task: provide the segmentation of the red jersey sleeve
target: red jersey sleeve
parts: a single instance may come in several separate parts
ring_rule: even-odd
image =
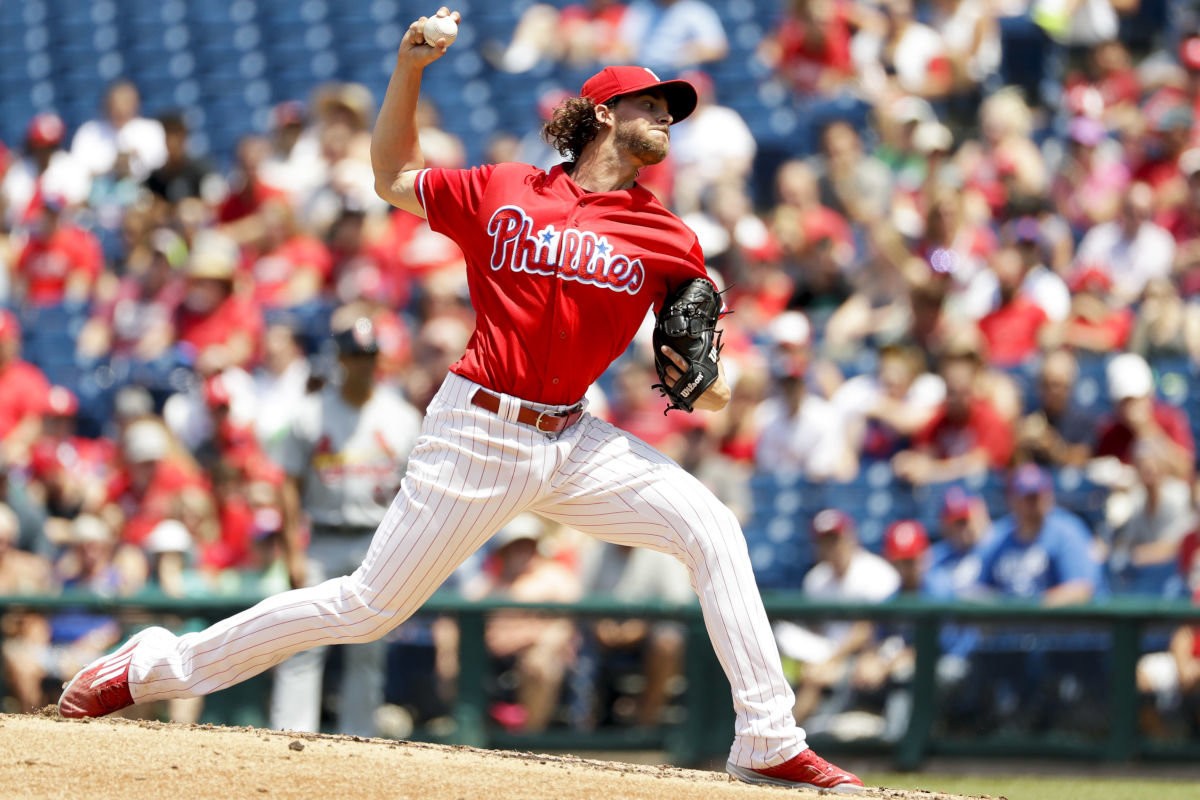
[[[453,233],[469,220],[477,221],[482,199],[498,165],[487,165],[468,169],[427,168],[420,171],[417,178],[416,189],[418,200],[424,210],[431,229],[457,240]]]

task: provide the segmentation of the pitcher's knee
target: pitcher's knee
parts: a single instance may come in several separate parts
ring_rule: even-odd
[[[732,549],[745,548],[745,542],[737,518],[730,510],[719,504],[709,513],[704,515],[702,525],[687,528],[684,533],[684,544],[688,551],[706,558],[720,557]]]

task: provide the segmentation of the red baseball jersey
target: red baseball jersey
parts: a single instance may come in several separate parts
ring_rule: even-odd
[[[524,164],[507,163],[464,170],[429,168],[418,174],[417,191],[431,228],[453,239],[465,254],[471,300],[477,314],[476,327],[464,355],[450,370],[491,389],[539,403],[570,404],[580,399],[593,381],[624,352],[651,307],[658,308],[669,290],[689,279],[707,276],[696,235],[644,188],[591,193],[576,184],[560,165],[547,172]]]

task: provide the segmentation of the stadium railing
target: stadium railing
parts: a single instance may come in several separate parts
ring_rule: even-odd
[[[859,619],[910,626],[916,664],[911,684],[912,710],[906,733],[896,741],[817,742],[831,752],[856,752],[892,755],[898,768],[914,769],[933,755],[984,757],[1013,756],[1075,758],[1115,762],[1135,760],[1194,760],[1200,757],[1200,741],[1151,742],[1140,735],[1135,674],[1145,631],[1188,622],[1200,623],[1200,608],[1183,601],[1115,598],[1087,605],[1045,609],[1033,602],[951,603],[901,598],[882,604],[816,603],[794,593],[764,593],[765,605],[771,618],[818,622],[834,619]],[[673,764],[697,765],[727,753],[733,726],[729,687],[709,644],[699,605],[628,604],[603,598],[588,598],[573,604],[517,604],[498,600],[467,601],[453,594],[437,593],[422,607],[422,615],[450,615],[459,621],[460,669],[452,732],[438,738],[417,732],[413,737],[469,746],[537,750],[665,750]],[[686,666],[685,721],[655,729],[552,730],[538,735],[506,732],[488,724],[486,686],[489,663],[484,644],[484,622],[491,612],[515,609],[567,615],[575,618],[632,617],[675,620],[686,626],[689,644]],[[1013,624],[1096,629],[1109,633],[1107,692],[1095,702],[1106,704],[1107,735],[1075,740],[1042,736],[941,736],[935,729],[938,701],[936,670],[940,650],[939,635],[945,623],[965,625]],[[88,610],[143,622],[163,616],[214,621],[247,608],[261,597],[235,596],[178,599],[150,593],[119,599],[67,593],[56,596],[0,596],[0,613],[17,610],[43,612]],[[262,683],[210,695],[209,703],[226,708],[226,719],[233,724],[253,724],[262,714],[247,713],[245,703],[263,702]]]

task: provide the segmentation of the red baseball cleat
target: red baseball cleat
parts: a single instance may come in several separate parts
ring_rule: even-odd
[[[859,793],[864,791],[862,781],[856,776],[833,765],[808,748],[787,761],[775,766],[757,769],[737,766],[727,762],[727,772],[740,780],[751,783],[801,788],[821,789],[839,793]]]
[[[101,717],[134,704],[129,690],[128,675],[133,652],[137,645],[150,636],[166,635],[173,638],[172,634],[162,628],[152,627],[136,633],[127,643],[112,654],[99,658],[81,670],[66,685],[57,705],[60,715],[69,718]]]

